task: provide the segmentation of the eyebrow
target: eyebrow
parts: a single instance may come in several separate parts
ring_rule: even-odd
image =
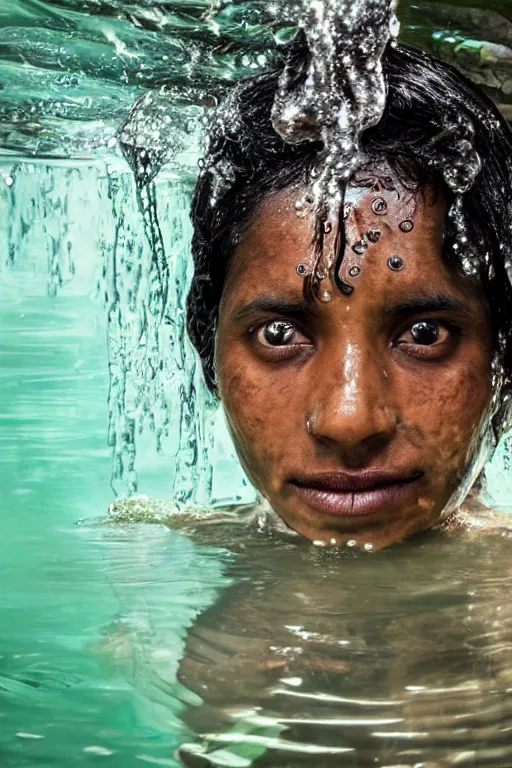
[[[424,296],[402,301],[386,309],[387,314],[400,315],[414,314],[419,312],[440,311],[453,311],[466,314],[470,314],[472,311],[470,306],[466,303],[451,296],[440,294],[434,294],[430,296]]]
[[[301,321],[312,314],[319,314],[312,303],[307,303],[304,301],[290,301],[269,297],[260,297],[238,308],[234,313],[234,317],[235,321],[242,321],[251,316],[258,314],[274,314]]]
[[[289,301],[272,297],[260,297],[236,309],[234,313],[234,320],[240,322],[258,314],[271,314],[293,319],[297,321],[303,321],[307,318],[319,313],[317,307],[312,303],[307,303],[303,301]],[[392,315],[410,315],[422,312],[441,311],[451,311],[470,315],[472,311],[468,304],[451,296],[437,293],[430,296],[422,296],[402,301],[387,308],[386,313]]]

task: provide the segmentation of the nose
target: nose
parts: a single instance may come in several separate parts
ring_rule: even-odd
[[[370,349],[349,343],[342,349],[324,351],[325,361],[319,360],[318,375],[312,376],[312,390],[307,427],[312,437],[335,452],[346,466],[354,468],[366,465],[390,443],[396,433],[399,416],[391,383],[378,356]],[[326,368],[330,373],[325,375]]]

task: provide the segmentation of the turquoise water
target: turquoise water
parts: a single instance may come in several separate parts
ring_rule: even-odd
[[[206,396],[194,355],[184,339],[183,314],[189,268],[187,208],[200,144],[198,103],[236,77],[269,65],[275,38],[286,37],[286,30],[269,27],[261,3],[134,3],[10,0],[0,4],[0,150],[0,230],[3,246],[0,267],[0,618],[0,768],[88,765],[239,765],[258,759],[258,765],[510,765],[510,697],[509,542],[506,538],[456,546],[431,537],[375,557],[349,559],[249,535],[228,553],[229,537],[202,547],[181,534],[156,525],[104,526],[90,522],[102,517],[116,496],[136,492],[185,504],[251,500],[253,494],[234,459],[221,417]],[[163,247],[170,275],[167,321],[152,300],[151,264],[155,239],[140,215],[133,176],[115,138],[135,99],[163,83],[173,120],[171,133],[177,142],[148,194],[157,207]],[[508,108],[511,65],[505,50],[511,27],[460,16],[461,5],[430,2],[405,7],[405,35],[462,62],[469,72],[487,82],[498,102]],[[494,499],[504,503],[512,499],[507,443],[488,472]],[[496,3],[494,10],[511,18],[507,3]]]

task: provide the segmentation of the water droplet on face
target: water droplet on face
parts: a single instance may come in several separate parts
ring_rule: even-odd
[[[375,214],[380,215],[385,215],[388,210],[388,206],[385,200],[381,197],[378,197],[373,200],[372,205],[372,210]]]
[[[348,217],[350,213],[351,208],[351,204],[349,203],[345,203],[343,209],[343,218],[345,221]]]
[[[403,220],[399,225],[400,230],[405,233],[411,232],[414,228],[414,224],[412,220]]]
[[[303,218],[306,216],[307,212],[303,199],[300,199],[295,202],[295,208],[297,216]]]
[[[332,231],[332,226],[331,222],[325,222],[324,225],[324,232],[328,234],[329,233]]]
[[[366,234],[366,237],[369,242],[373,244],[377,243],[379,239],[381,234],[380,230],[376,229],[371,229],[373,230],[369,230]]]
[[[404,266],[403,260],[398,256],[390,256],[387,262],[389,268],[394,271],[401,271]]]
[[[320,301],[327,302],[331,301],[332,297],[330,292],[326,290],[321,294],[320,299],[322,300]]]
[[[368,247],[367,243],[363,240],[359,240],[352,246],[352,250],[357,254],[360,255],[364,254]]]
[[[356,277],[361,272],[360,267],[356,266],[354,266],[349,269],[349,275],[352,277]]]
[[[297,274],[300,276],[305,276],[307,272],[307,268],[304,264],[300,263],[302,264],[298,264],[296,268]]]

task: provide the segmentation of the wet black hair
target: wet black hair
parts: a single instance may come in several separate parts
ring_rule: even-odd
[[[387,88],[386,108],[382,120],[363,134],[361,142],[365,155],[371,160],[386,160],[400,176],[424,187],[432,184],[446,195],[449,211],[457,194],[444,182],[443,173],[447,167],[461,167],[460,149],[470,140],[480,157],[483,166],[472,187],[459,198],[469,240],[476,255],[476,269],[491,311],[495,345],[504,373],[501,395],[506,401],[512,379],[512,289],[506,268],[512,268],[512,131],[497,108],[482,90],[454,68],[434,56],[408,46],[392,44],[384,52],[383,67]],[[322,144],[313,142],[296,145],[286,144],[272,128],[271,111],[280,71],[269,73],[244,80],[234,86],[209,130],[207,155],[196,185],[191,212],[193,227],[192,251],[195,269],[188,297],[188,333],[201,359],[207,386],[215,394],[214,344],[220,301],[230,260],[244,232],[265,197],[291,186],[307,184],[323,150]],[[445,234],[445,259],[457,262],[457,232],[452,218],[447,215]],[[299,78],[307,63],[307,49],[298,45],[292,53]],[[472,136],[463,136],[469,124]]]

